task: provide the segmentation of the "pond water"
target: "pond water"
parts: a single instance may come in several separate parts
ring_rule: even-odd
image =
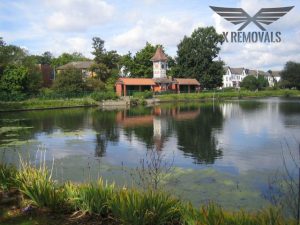
[[[158,106],[115,110],[105,110],[97,108],[87,108],[52,110],[5,113],[0,113],[0,163],[10,163],[18,165],[19,157],[28,158],[33,163],[38,163],[44,156],[49,166],[53,166],[53,177],[59,181],[71,180],[77,182],[96,180],[100,175],[109,181],[114,181],[119,185],[125,185],[130,186],[135,184],[130,171],[141,166],[141,160],[149,157],[149,151],[158,153],[172,168],[172,173],[162,181],[162,185],[180,198],[190,201],[196,205],[209,201],[214,201],[229,209],[236,209],[241,207],[247,210],[259,209],[269,204],[268,200],[264,197],[268,191],[270,177],[279,172],[284,172],[283,161],[289,171],[294,169],[293,157],[298,157],[298,145],[300,138],[300,99],[267,98],[265,99],[228,101],[216,104],[208,103],[162,104]]]

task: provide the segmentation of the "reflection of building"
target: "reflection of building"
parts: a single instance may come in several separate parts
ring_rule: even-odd
[[[145,132],[145,137],[142,136],[141,132],[135,134],[142,138],[148,141],[150,137],[152,143],[157,150],[163,150],[164,143],[167,139],[169,135],[169,119],[170,117],[176,120],[176,121],[187,120],[195,119],[200,113],[200,108],[193,111],[180,111],[180,108],[164,109],[160,107],[154,107],[151,112],[147,115],[128,115],[128,111],[120,111],[117,113],[116,120],[117,123],[124,128],[131,129],[131,130],[138,129],[140,126]],[[151,137],[148,136],[151,134]]]
[[[151,59],[153,63],[153,78],[119,78],[116,84],[116,92],[119,96],[123,96],[132,95],[133,92],[140,92],[148,90],[148,91],[157,92],[172,91],[177,93],[188,92],[192,92],[199,91],[200,83],[196,79],[170,78],[167,77],[167,64],[168,58],[164,53],[161,47],[158,47],[155,54]]]

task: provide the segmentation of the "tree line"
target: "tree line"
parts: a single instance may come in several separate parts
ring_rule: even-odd
[[[150,59],[154,55],[158,45],[153,45],[147,42],[145,46],[134,55],[130,52],[123,55],[118,54],[115,50],[107,51],[105,48],[105,41],[98,37],[92,38],[92,50],[93,59],[89,59],[79,52],[69,53],[63,53],[56,58],[51,52],[47,51],[40,55],[32,55],[20,47],[6,43],[0,36],[0,100],[19,100],[38,95],[38,94],[51,92],[68,94],[69,93],[77,93],[85,91],[113,91],[115,82],[120,75],[131,77],[140,77],[151,78],[153,75],[153,68]],[[224,40],[223,36],[217,33],[213,27],[196,28],[190,36],[184,36],[177,46],[177,55],[173,57],[167,55],[168,59],[168,76],[183,78],[194,78],[198,80],[203,88],[210,89],[216,88],[222,86],[222,77],[225,72],[223,68],[224,62],[217,58]],[[73,61],[91,61],[93,62],[89,70],[94,72],[94,76],[82,80],[82,72],[71,67],[57,74],[53,83],[51,89],[44,89],[41,71],[38,66],[40,64],[49,64],[53,69]],[[288,62],[285,67],[282,73],[282,87],[300,89],[299,75],[300,63]],[[256,86],[265,86],[264,81],[253,81]]]

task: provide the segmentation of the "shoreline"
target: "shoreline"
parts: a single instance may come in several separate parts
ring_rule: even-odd
[[[261,91],[253,92],[249,91],[231,92],[205,92],[195,93],[169,94],[156,96],[150,99],[146,99],[137,105],[154,105],[162,103],[178,102],[215,101],[230,100],[253,99],[272,97],[300,98],[300,91],[296,90],[273,90],[271,91]],[[72,98],[67,100],[61,99],[51,100],[35,99],[31,99],[19,102],[0,102],[0,113],[15,112],[27,111],[44,110],[64,109],[73,108],[95,107],[110,108],[116,108],[130,105],[130,102],[127,100],[109,100],[100,102],[94,100],[90,98]]]

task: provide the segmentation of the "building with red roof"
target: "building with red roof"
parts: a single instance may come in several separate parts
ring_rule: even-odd
[[[116,88],[117,95],[121,96],[125,96],[130,95],[134,92],[151,91],[156,93],[159,92],[171,91],[175,93],[186,93],[195,92],[200,90],[200,83],[196,79],[172,78],[167,78],[167,63],[168,59],[160,46],[159,46],[151,60],[153,63],[153,78],[119,78],[115,84]]]

